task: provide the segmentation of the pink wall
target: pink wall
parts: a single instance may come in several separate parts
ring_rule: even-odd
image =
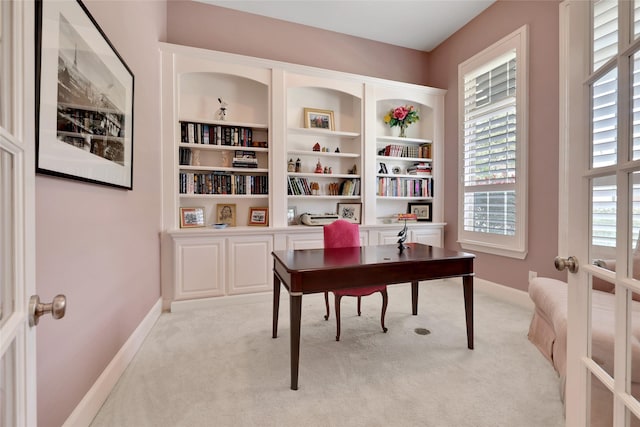
[[[429,85],[448,89],[445,101],[445,193],[452,196],[445,197],[445,220],[448,224],[445,231],[445,244],[448,248],[460,250],[457,240],[457,205],[458,107],[457,68],[460,63],[524,25],[529,24],[529,196],[528,227],[529,249],[527,259],[521,260],[478,253],[475,265],[477,277],[527,291],[529,270],[536,271],[540,275],[562,279],[567,277],[553,268],[553,259],[557,255],[558,235],[558,199],[559,77],[559,1],[508,1],[500,0],[431,52],[429,59]]]
[[[122,2],[83,0],[87,7],[135,75],[134,116],[134,163],[133,192],[40,175],[36,177],[37,291],[43,301],[48,302],[58,293],[67,295],[68,307],[66,317],[57,321],[44,317],[37,328],[38,418],[40,427],[59,427],[67,418],[160,296],[159,251],[159,236],[161,221],[160,129],[158,125],[160,114],[158,40],[166,38],[166,10],[164,2]]]
[[[197,47],[335,70],[418,84],[427,84],[427,53],[418,50],[408,49],[296,24],[196,2],[181,0],[170,0],[167,5],[168,26],[167,33],[167,41],[171,43]]]

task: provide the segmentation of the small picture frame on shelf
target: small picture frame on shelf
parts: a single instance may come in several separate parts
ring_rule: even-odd
[[[408,208],[407,212],[411,214],[415,214],[418,221],[432,221],[432,202],[416,202],[414,203],[408,203]]]
[[[186,228],[205,227],[205,222],[204,207],[180,207],[180,228]]]
[[[216,224],[226,224],[229,226],[236,226],[236,204],[216,204]]]
[[[315,129],[335,130],[334,118],[334,114],[332,110],[325,110],[309,108],[304,108],[304,119],[305,127]]]
[[[249,218],[248,224],[254,226],[268,226],[268,207],[250,207]]]
[[[337,213],[339,218],[344,219],[350,222],[360,224],[362,220],[361,216],[362,210],[362,203],[337,203]]]
[[[297,208],[294,206],[289,206],[287,212],[287,221],[288,225],[296,225],[298,224],[297,219]]]

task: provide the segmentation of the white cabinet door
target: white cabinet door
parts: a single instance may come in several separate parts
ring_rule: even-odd
[[[316,232],[314,233],[291,234],[286,237],[286,249],[292,250],[305,249],[315,249],[324,247],[324,236],[322,227],[318,227]]]
[[[175,270],[174,291],[174,300],[181,300],[221,296],[225,293],[225,238],[199,237],[179,238],[174,241]]]
[[[410,234],[410,241],[438,247],[443,247],[443,237],[442,228],[435,228],[433,229],[426,229],[412,230]]]
[[[249,236],[233,237],[228,239],[228,275],[229,279],[228,286],[228,294],[243,294],[268,291],[272,289],[272,269],[273,263],[271,254],[273,250],[273,235],[264,235],[256,236]]]

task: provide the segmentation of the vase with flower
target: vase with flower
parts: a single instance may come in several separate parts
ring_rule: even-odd
[[[418,121],[419,117],[418,113],[414,106],[404,105],[406,106],[401,106],[391,109],[384,117],[384,122],[388,124],[392,128],[396,126],[400,127],[400,137],[406,137],[406,131],[409,125]]]

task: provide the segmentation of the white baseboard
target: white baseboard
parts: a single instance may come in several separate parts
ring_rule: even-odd
[[[161,314],[162,300],[159,299],[118,352],[74,410],[64,423],[62,427],[84,427],[89,426],[121,376],[139,349],[155,323]]]
[[[496,298],[532,311],[535,309],[534,305],[527,292],[499,284],[475,277],[474,280],[474,290],[490,295]]]

